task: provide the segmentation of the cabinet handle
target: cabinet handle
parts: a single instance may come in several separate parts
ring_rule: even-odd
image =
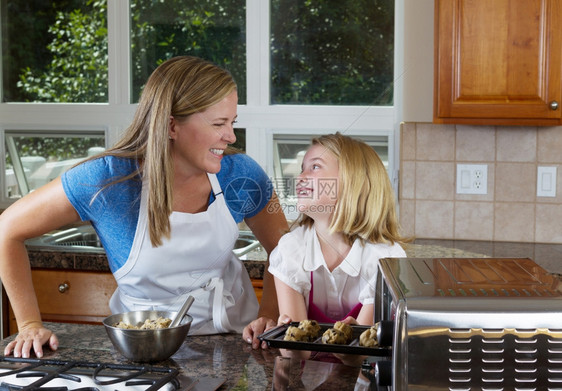
[[[58,289],[60,293],[64,293],[70,288],[68,283],[66,282],[62,283],[58,286]]]
[[[554,111],[558,109],[559,105],[560,104],[556,101],[551,101],[549,105],[551,110],[553,110]]]

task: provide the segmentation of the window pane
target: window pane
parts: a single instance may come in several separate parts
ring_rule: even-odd
[[[103,132],[59,133],[51,133],[47,135],[37,133],[19,132],[6,132],[6,170],[5,174],[6,194],[7,198],[18,198],[32,191],[49,182],[80,161],[89,156],[99,153],[105,149],[105,140]]]
[[[106,0],[89,1],[77,0],[50,1],[38,0],[14,1],[2,0],[2,62],[3,80],[2,101],[7,102],[107,102],[108,98]]]
[[[393,93],[394,0],[271,0],[271,104],[322,104],[345,105],[375,105],[380,106],[393,105]]]
[[[150,0],[131,0],[131,32],[133,79],[132,87],[134,103],[138,102],[141,90],[153,70],[165,60],[178,55],[191,55],[203,58],[227,69],[231,72],[237,83],[240,104],[246,104],[246,67],[245,0],[169,0],[157,2]]]
[[[235,128],[234,131],[236,138],[236,142],[231,146],[243,152],[247,151],[246,150],[246,129],[242,128]]]

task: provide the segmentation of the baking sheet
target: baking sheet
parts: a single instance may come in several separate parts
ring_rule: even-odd
[[[353,338],[351,343],[339,345],[335,344],[326,344],[322,343],[322,335],[328,328],[333,328],[333,324],[329,323],[319,323],[321,330],[319,336],[316,340],[311,342],[291,341],[285,341],[284,338],[287,328],[291,326],[298,326],[300,322],[291,322],[293,323],[278,326],[265,332],[257,337],[262,341],[265,341],[271,347],[285,349],[300,350],[346,354],[352,354],[372,356],[392,356],[391,346],[385,347],[365,347],[359,345],[359,338],[360,334],[371,327],[369,326],[351,325],[353,332]]]

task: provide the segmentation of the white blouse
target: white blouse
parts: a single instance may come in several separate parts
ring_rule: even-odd
[[[365,305],[374,303],[375,291],[375,285],[379,258],[406,257],[406,253],[398,243],[393,245],[366,243],[362,245],[360,240],[356,240],[347,256],[340,265],[330,272],[324,259],[314,227],[309,229],[302,226],[296,228],[282,237],[270,256],[270,273],[305,297],[307,308],[309,304],[310,280],[312,270],[314,277],[314,302],[329,318],[338,319],[344,316],[359,302]]]

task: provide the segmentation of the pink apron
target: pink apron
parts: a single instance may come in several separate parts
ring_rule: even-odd
[[[313,273],[311,270],[311,288],[309,294],[308,319],[315,320],[321,323],[334,323],[337,321],[342,320],[349,316],[350,316],[356,319],[362,307],[361,303],[356,304],[349,313],[341,319],[334,320],[328,317],[319,307],[314,304],[313,297]]]

